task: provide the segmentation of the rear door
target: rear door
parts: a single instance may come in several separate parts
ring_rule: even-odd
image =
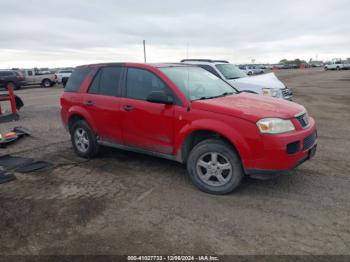
[[[33,70],[27,70],[26,73],[25,77],[26,77],[27,84],[34,84],[35,77],[34,72]]]
[[[169,105],[153,103],[146,101],[149,94],[153,91],[158,91],[162,90],[166,91],[169,95],[174,96],[171,90],[160,78],[150,71],[138,68],[128,68],[126,75],[125,89],[121,104],[123,141],[125,145],[138,148],[165,154],[171,154],[173,150],[174,138],[174,115],[176,105]]]
[[[120,95],[121,93],[120,86],[124,69],[122,66],[110,66],[101,68],[96,74],[87,92],[84,96],[83,103],[85,108],[89,113],[92,118],[94,125],[99,137],[107,141],[122,144],[121,126],[120,103]]]

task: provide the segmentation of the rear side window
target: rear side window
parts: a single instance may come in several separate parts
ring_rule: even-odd
[[[79,68],[75,70],[74,70],[67,83],[65,89],[65,91],[70,92],[77,92],[87,75],[90,73],[91,69],[92,68],[84,67],[83,68]]]
[[[101,69],[100,69],[96,76],[95,77],[90,87],[88,92],[93,94],[97,94],[109,96],[118,96],[121,77],[123,71],[123,67],[106,67]]]
[[[13,73],[9,71],[2,71],[1,73],[0,71],[0,75],[3,76],[9,76],[13,75]]]

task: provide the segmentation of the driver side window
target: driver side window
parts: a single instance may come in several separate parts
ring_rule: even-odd
[[[134,68],[128,68],[127,74],[126,89],[126,97],[139,100],[146,100],[150,93],[154,91],[160,91],[164,90],[169,96],[172,92],[166,85],[166,84],[155,75],[153,73],[146,70]]]

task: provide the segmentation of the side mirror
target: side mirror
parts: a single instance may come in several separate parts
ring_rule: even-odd
[[[167,94],[163,91],[152,91],[147,98],[148,103],[149,102],[163,104],[169,105],[174,104],[173,98]]]

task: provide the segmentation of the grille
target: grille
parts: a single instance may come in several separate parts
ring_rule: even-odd
[[[283,97],[289,97],[293,95],[292,90],[286,87],[287,88],[285,88],[281,90],[282,92]]]
[[[303,128],[307,127],[309,124],[309,119],[307,114],[305,113],[301,115],[296,117],[299,122]]]
[[[303,146],[303,151],[304,151],[312,147],[314,144],[317,138],[317,137],[316,133],[314,133],[310,135],[304,139]]]

